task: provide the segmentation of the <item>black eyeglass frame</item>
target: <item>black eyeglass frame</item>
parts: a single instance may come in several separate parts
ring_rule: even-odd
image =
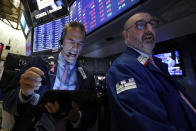
[[[125,30],[127,31],[134,26],[139,30],[142,30],[146,28],[147,24],[149,24],[153,27],[151,28],[156,28],[159,24],[159,20],[155,18],[153,18],[147,21],[143,20],[139,20],[134,23],[135,24],[130,26],[126,29]]]

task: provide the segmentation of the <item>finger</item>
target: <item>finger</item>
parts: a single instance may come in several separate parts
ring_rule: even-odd
[[[72,114],[72,110],[74,109],[70,110],[70,112],[62,119],[65,120],[69,120]]]
[[[41,81],[37,81],[30,79],[21,79],[20,82],[21,86],[23,84],[24,85],[28,85],[34,87],[40,87],[41,85]]]
[[[40,76],[44,76],[44,72],[40,69],[36,67],[32,67],[27,70],[28,71],[32,71],[40,75]]]
[[[72,106],[74,109],[79,110],[79,108],[78,104],[74,101],[72,101]]]
[[[23,89],[33,89],[35,87],[26,83],[25,82],[24,80],[20,80],[20,88]]]
[[[34,79],[38,81],[41,81],[41,76],[44,76],[44,72],[38,68],[34,67],[33,67],[29,68],[29,69],[24,72],[26,73],[24,73],[22,78],[28,78],[26,79],[30,78]]]
[[[69,114],[65,116],[62,120],[69,120],[71,116],[71,111],[68,113]]]
[[[56,111],[58,111],[60,108],[60,106],[58,102],[56,100],[54,103]]]
[[[50,102],[48,102],[45,106],[49,113],[56,113],[56,110],[54,105]]]
[[[39,90],[41,86],[36,87],[35,85],[34,89],[37,90]]]
[[[65,120],[69,120],[74,121],[78,120],[78,119],[80,115],[79,111],[78,111],[74,109],[72,109],[67,116],[62,119]]]
[[[44,106],[47,110],[49,113],[53,113],[54,112],[50,109],[51,108],[47,106],[49,105],[44,105]]]
[[[26,72],[25,70],[25,73],[21,75],[21,79],[28,80],[26,79],[31,79],[35,81],[41,81],[42,80],[41,76],[37,73],[32,71],[27,70]]]
[[[28,90],[26,89],[35,90],[39,90],[39,89],[41,86],[41,82],[31,82],[23,80],[20,80],[20,88],[23,90]]]
[[[21,93],[26,96],[28,96],[33,94],[34,90],[33,90],[29,88],[23,89],[25,88],[21,88]]]
[[[28,89],[32,90],[36,90],[40,88],[40,86],[34,86],[26,84],[20,84],[20,88],[26,90]]]
[[[68,120],[69,118],[68,114],[67,116],[66,116],[61,120]]]
[[[47,103],[48,107],[52,110],[52,113],[56,113],[57,112],[55,107],[53,103],[49,102],[48,101],[48,105]]]

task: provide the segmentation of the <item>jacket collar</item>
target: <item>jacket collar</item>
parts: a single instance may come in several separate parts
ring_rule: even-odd
[[[138,62],[144,66],[148,66],[150,70],[156,71],[159,72],[168,72],[167,70],[167,66],[161,62],[161,59],[154,57],[153,58],[154,62],[158,65],[161,70],[160,70],[155,67],[150,63],[149,62],[149,58],[150,56],[142,52],[137,49],[129,47],[126,48],[128,49],[124,52],[136,58]]]
[[[142,52],[137,49],[129,47],[126,48],[128,49],[124,52],[126,53],[135,57],[136,57],[138,62],[145,66],[148,64],[149,60],[149,56],[146,54]]]

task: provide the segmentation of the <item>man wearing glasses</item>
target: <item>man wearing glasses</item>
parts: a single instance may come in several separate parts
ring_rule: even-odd
[[[85,30],[84,26],[80,23],[76,22],[71,22],[65,26],[62,32],[60,43],[61,49],[60,53],[52,56],[43,57],[39,56],[34,58],[30,62],[21,73],[18,78],[10,84],[10,91],[6,95],[4,99],[4,109],[10,113],[15,116],[15,124],[13,130],[24,131],[29,131],[34,130],[35,126],[37,130],[55,131],[63,131],[67,130],[69,131],[76,130],[83,131],[91,127],[95,123],[96,117],[96,101],[92,101],[88,103],[88,107],[80,109],[79,105],[74,101],[70,102],[72,108],[66,116],[63,114],[65,113],[59,101],[49,102],[45,104],[46,113],[42,113],[40,120],[37,122],[35,121],[36,117],[35,116],[40,112],[35,112],[36,106],[43,95],[47,90],[78,90],[83,91],[90,90],[94,90],[94,80],[91,74],[84,70],[80,64],[77,61],[79,55],[84,45],[85,34]],[[34,127],[34,123],[36,124]]]
[[[106,81],[107,83],[107,88],[110,111],[111,131],[167,131],[190,130],[196,130],[196,106],[195,104],[186,93],[180,84],[173,79],[169,74],[167,70],[167,65],[163,64],[160,59],[152,57],[152,51],[155,46],[156,33],[155,32],[156,27],[159,21],[147,13],[137,13],[131,17],[127,20],[124,26],[124,31],[122,32],[127,48],[124,53],[115,60],[111,66],[108,72]]]

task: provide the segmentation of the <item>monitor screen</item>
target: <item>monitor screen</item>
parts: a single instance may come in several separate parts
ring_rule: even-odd
[[[25,34],[27,35],[29,31],[29,28],[27,24],[26,27],[24,31]]]
[[[23,29],[23,31],[26,27],[27,23],[23,13],[21,13],[21,20],[20,18],[21,25]]]
[[[68,2],[65,0],[23,0],[23,2],[25,6],[25,10],[27,10],[27,8],[30,13],[31,21],[34,27],[35,26],[41,25],[43,24],[51,21],[57,18],[59,18],[63,16],[68,15],[68,10],[67,6]]]
[[[162,62],[168,64],[168,73],[169,71],[170,75],[174,75],[181,76],[183,75],[182,62],[180,55],[178,51],[174,51],[170,52],[164,53],[153,55],[153,56],[157,57],[163,60],[162,61]]]
[[[27,21],[26,20],[23,12],[21,12],[21,15],[20,22],[22,30],[25,36],[25,38],[26,38],[29,32],[29,28],[27,24]]]
[[[51,14],[58,11],[63,9],[64,5],[62,1],[63,0],[54,0],[56,1],[52,0],[37,0],[37,2],[38,10],[36,14],[35,12],[35,18],[38,19],[48,15],[49,14]]]
[[[33,47],[33,52],[35,52],[47,50],[59,48],[59,42],[58,42],[61,35],[62,30],[65,25],[69,22],[69,17],[67,16],[64,17],[45,24],[39,26],[34,28],[34,32]]]
[[[140,0],[76,0],[72,5],[70,8],[70,20],[73,21],[78,21],[84,24],[87,34],[91,32],[97,28],[101,26],[115,17],[119,15],[128,9],[139,3]]]
[[[1,59],[1,55],[3,51],[3,48],[4,44],[0,43],[0,57]]]
[[[54,0],[37,0],[37,4],[39,9],[40,10],[49,6],[53,4],[54,4]]]

